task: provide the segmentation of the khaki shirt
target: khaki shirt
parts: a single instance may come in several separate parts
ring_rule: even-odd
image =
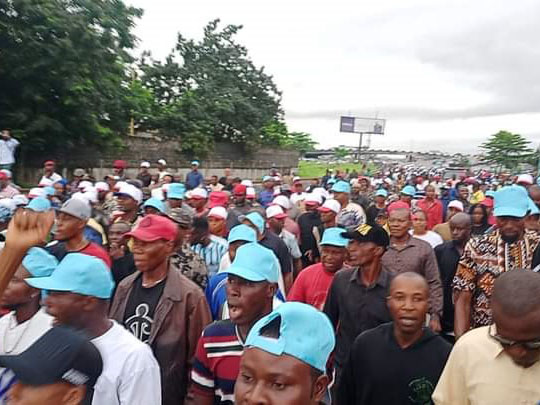
[[[504,353],[502,346],[489,337],[488,332],[489,327],[485,326],[470,331],[458,340],[452,351],[432,397],[435,405],[537,405],[540,400],[540,361],[527,369],[514,364],[510,357]]]

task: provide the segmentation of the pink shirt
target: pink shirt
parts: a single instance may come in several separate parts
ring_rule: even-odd
[[[320,310],[322,310],[331,284],[335,273],[331,273],[325,270],[322,263],[316,263],[302,270],[296,279],[287,297],[287,301],[293,301],[302,302],[311,305]]]

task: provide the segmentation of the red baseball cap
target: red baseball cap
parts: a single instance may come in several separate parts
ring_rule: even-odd
[[[168,241],[174,241],[177,235],[178,229],[175,223],[169,219],[165,217],[157,215],[147,215],[142,219],[132,231],[126,234],[126,236],[135,238],[145,242],[153,242],[162,239]]]
[[[0,172],[0,180],[8,180],[9,178],[7,174],[1,171]]]
[[[126,169],[127,167],[127,162],[123,160],[115,160],[113,164],[113,168]]]
[[[484,200],[480,202],[480,204],[485,206],[489,208],[493,208],[494,206],[494,200],[491,198],[485,198]]]
[[[228,199],[228,194],[225,192],[220,191],[210,192],[208,206],[209,208],[220,207],[218,206],[224,207],[226,206],[229,198]]]
[[[389,214],[393,211],[397,209],[410,209],[410,206],[406,203],[402,201],[398,201],[391,203],[387,208],[387,210]]]
[[[49,165],[53,164],[54,166],[55,162],[54,160],[48,160],[44,162],[44,165]]]
[[[234,187],[233,192],[233,194],[236,195],[245,195],[247,191],[247,186],[246,186],[242,184],[238,184]]]

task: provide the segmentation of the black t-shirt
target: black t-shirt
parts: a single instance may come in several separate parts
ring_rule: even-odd
[[[127,302],[123,322],[124,326],[136,337],[143,342],[147,343],[149,339],[154,318],[155,309],[162,294],[167,280],[163,280],[155,286],[148,288],[142,287],[142,276],[139,276],[135,281],[130,295]]]
[[[385,212],[386,208],[379,208],[375,205],[373,203],[367,210],[367,217],[368,223],[374,223],[378,215]]]

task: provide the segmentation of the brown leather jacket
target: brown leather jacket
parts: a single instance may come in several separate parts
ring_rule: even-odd
[[[160,367],[163,405],[183,405],[188,387],[188,375],[190,371],[198,340],[203,330],[212,320],[204,293],[197,285],[181,274],[175,266],[170,264],[169,271],[163,293],[156,307],[154,318],[148,343],[151,347]],[[123,280],[118,286],[110,311],[110,317],[122,324],[127,302],[133,287],[134,282],[141,272],[136,272]]]

